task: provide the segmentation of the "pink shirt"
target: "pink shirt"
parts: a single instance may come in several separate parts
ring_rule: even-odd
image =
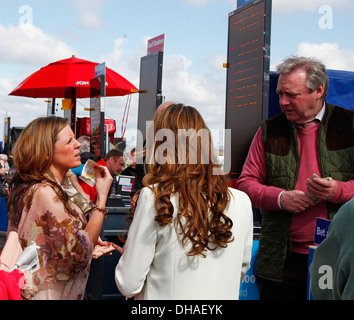
[[[264,185],[267,174],[264,148],[262,140],[262,132],[259,128],[252,142],[252,143],[240,177],[238,181],[238,188],[247,193],[251,200],[253,206],[262,210],[280,210],[278,202],[279,195],[284,189]],[[300,162],[298,178],[295,188],[297,190],[306,191],[306,180],[311,177],[314,173],[321,177],[319,161],[319,152],[317,143],[318,139],[319,123],[311,129],[297,128]],[[290,229],[290,233],[292,246],[291,250],[299,253],[308,254],[308,246],[313,244],[315,232],[316,217],[328,218],[326,205],[323,201],[315,206],[309,208],[303,212],[298,214],[292,214]],[[337,181],[338,187],[336,195],[333,197],[332,202],[339,203],[344,203],[350,200],[354,195],[354,179],[347,182]]]

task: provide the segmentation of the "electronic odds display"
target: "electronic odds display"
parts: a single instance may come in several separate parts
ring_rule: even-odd
[[[9,153],[10,149],[10,124],[11,118],[9,117],[5,117],[4,122],[4,148],[3,152],[7,154]]]
[[[227,129],[231,129],[231,142],[225,140],[225,146],[231,143],[231,168],[229,174],[231,179],[238,179],[248,152],[252,139],[258,128],[261,121],[267,118],[268,112],[269,72],[270,38],[271,0],[258,0],[250,3],[234,11],[229,14],[228,46],[227,63],[227,73],[225,127]],[[227,153],[230,148],[225,148]]]
[[[146,137],[146,121],[152,121],[156,110],[158,106],[162,103],[162,78],[163,56],[163,51],[159,51],[148,55],[141,58],[140,75],[140,82],[139,86],[140,90],[138,110],[138,123],[137,127],[142,134],[144,140]]]

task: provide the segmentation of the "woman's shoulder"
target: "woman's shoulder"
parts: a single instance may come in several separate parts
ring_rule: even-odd
[[[31,187],[29,189],[27,193],[27,195],[32,195],[32,196],[36,195],[36,197],[44,198],[44,199],[51,196],[55,196],[56,194],[55,190],[53,185],[46,181],[42,181],[35,184]]]
[[[154,194],[155,196],[153,189],[154,189],[154,185],[149,185],[151,186],[146,186],[141,189],[140,192],[139,198],[154,198]]]
[[[32,187],[33,190],[48,190],[52,189],[54,192],[53,185],[47,181],[40,181],[42,182],[35,183]]]
[[[246,203],[250,203],[250,199],[248,195],[244,192],[240,190],[233,188],[229,187],[228,189],[230,192],[234,201],[238,202],[241,201]]]

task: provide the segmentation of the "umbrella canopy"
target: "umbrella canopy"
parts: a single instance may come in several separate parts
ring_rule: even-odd
[[[51,63],[31,75],[16,87],[9,95],[37,98],[70,98],[73,88],[75,88],[75,98],[90,98],[90,79],[94,78],[95,74],[95,67],[98,63],[76,58],[74,56],[70,58]],[[133,93],[138,92],[137,88],[127,80],[116,72],[109,68],[106,68],[106,96],[122,96]]]

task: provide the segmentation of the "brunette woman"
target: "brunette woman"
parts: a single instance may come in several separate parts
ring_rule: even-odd
[[[97,201],[92,207],[92,212],[88,223],[80,207],[70,200],[61,185],[69,169],[81,165],[79,151],[80,144],[76,139],[66,119],[58,117],[47,117],[34,120],[24,129],[16,143],[13,152],[13,157],[16,168],[16,172],[10,186],[11,192],[8,202],[9,231],[16,230],[23,250],[35,240],[38,250],[40,269],[33,274],[33,282],[39,290],[33,299],[83,299],[91,262],[93,250],[99,236],[104,217],[106,199],[112,182],[112,178],[107,169],[100,166],[95,166],[97,195]]]
[[[115,271],[115,279],[120,292],[128,297],[136,296],[136,299],[198,299],[202,300],[213,299],[238,299],[240,282],[249,267],[250,263],[253,234],[253,223],[251,203],[246,194],[228,187],[227,179],[214,159],[211,134],[200,114],[195,108],[178,104],[174,104],[157,113],[154,119],[153,134],[147,134],[146,143],[146,156],[147,174],[143,180],[144,187],[141,191],[124,250]]]

